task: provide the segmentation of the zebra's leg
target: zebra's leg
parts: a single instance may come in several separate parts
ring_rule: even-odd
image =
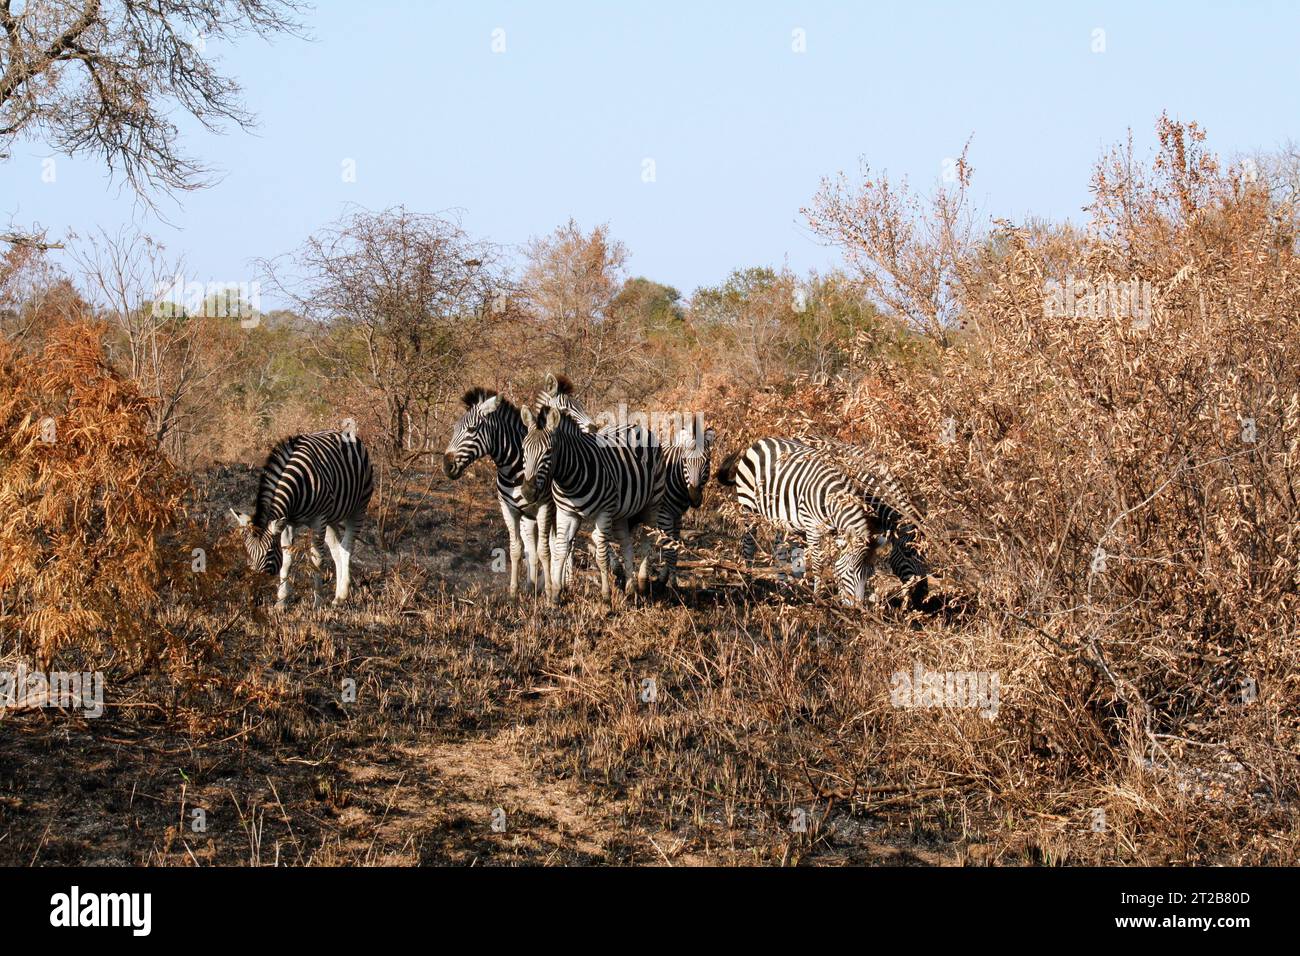
[[[320,607],[321,602],[320,598],[322,558],[320,546],[324,532],[325,524],[323,520],[319,520],[310,526],[311,536],[308,555],[313,567],[312,579],[313,587],[313,596],[312,605],[314,609]]]
[[[357,517],[350,517],[343,522],[343,532],[340,539],[336,559],[336,591],[334,600],[336,604],[347,600],[350,588],[350,559],[353,551],[357,528],[359,523]]]
[[[555,510],[552,504],[544,504],[539,507],[535,530],[536,536],[535,542],[537,563],[540,569],[542,588],[548,596],[552,592],[552,571],[551,566],[553,541],[555,536]]]
[[[757,539],[755,534],[753,522],[747,522],[744,527],[741,537],[741,551],[742,557],[747,565],[752,565],[755,559],[757,551]]]
[[[634,520],[629,520],[624,540],[624,563],[628,570],[630,585],[631,566],[635,565],[635,557],[639,541],[644,539],[645,543],[640,564],[636,570],[636,585],[627,589],[629,594],[649,593],[651,566],[656,546],[650,535],[646,533],[646,528],[655,526],[654,524],[644,525]]]
[[[551,599],[553,603],[558,598],[566,582],[564,571],[569,560],[582,516],[575,513],[564,511],[555,515],[555,537],[551,559]]]
[[[512,600],[517,596],[519,579],[519,564],[523,548],[520,529],[521,519],[520,513],[509,506],[503,499],[500,503],[503,517],[507,529],[509,541],[510,571],[509,596]]]
[[[657,530],[661,537],[658,546],[660,566],[655,578],[658,583],[665,585],[670,583],[676,563],[676,544],[678,532],[674,532],[674,523],[673,516],[668,509],[661,509],[657,524]],[[677,528],[681,527],[678,521]]]
[[[823,547],[824,535],[822,529],[811,529],[806,532],[806,559],[805,566],[811,579],[814,593],[818,592],[821,579],[828,556]]]
[[[336,585],[336,591],[342,565],[341,560],[341,524],[326,524],[324,535],[325,543],[330,553],[334,566]]]
[[[611,591],[610,584],[611,577],[609,564],[608,539],[613,523],[608,513],[601,513],[596,519],[592,534],[592,542],[595,548],[596,563],[599,569],[601,582],[601,596],[603,600],[609,600]],[[632,582],[631,572],[629,568],[628,573],[629,586]]]
[[[618,584],[619,579],[626,580],[621,558],[616,548],[611,545],[607,538],[607,555],[609,571],[612,576],[613,586]],[[588,542],[588,552],[593,567],[595,567],[598,560],[594,538]],[[568,571],[572,570],[571,562]]]
[[[543,575],[545,593],[549,598],[552,594],[555,584],[552,563],[556,547],[555,513],[549,510],[551,506],[543,505],[539,510],[537,536],[538,561]]]
[[[538,532],[539,524],[537,519],[521,516],[520,529],[524,559],[530,590],[536,592],[538,584]]]
[[[630,520],[618,528],[623,562],[627,579],[624,592],[630,597],[634,597],[640,592],[647,592],[649,583],[649,566],[655,543],[647,540],[643,559],[634,579],[633,572],[637,539],[642,536],[642,526],[634,520]]]
[[[627,548],[633,549],[638,537],[643,535],[643,529],[659,528],[662,508],[660,501],[652,501],[650,505],[639,514],[628,519],[627,525],[628,543]],[[640,591],[648,593],[651,561],[655,550],[655,543],[648,534],[644,534],[646,541],[643,558],[637,573],[637,586]],[[627,555],[632,558],[634,551],[628,550]],[[627,573],[631,573],[630,565]]]
[[[281,554],[280,577],[277,593],[277,609],[283,610],[286,606],[289,592],[289,575],[292,562],[292,555],[291,548],[293,541],[293,527],[287,523],[281,532]]]

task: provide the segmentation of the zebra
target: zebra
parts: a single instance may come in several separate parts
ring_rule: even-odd
[[[862,497],[855,483],[840,469],[803,443],[780,438],[764,438],[728,456],[718,470],[719,483],[735,487],[742,510],[763,517],[780,528],[806,534],[815,591],[827,557],[827,539],[845,538],[845,543],[833,563],[833,572],[842,598],[859,603],[865,601],[867,580],[872,571],[876,547],[883,529],[881,519]],[[753,532],[747,528],[743,548],[747,560],[752,560],[754,549]]]
[[[318,544],[323,533],[335,565],[335,604],[347,599],[350,586],[350,562],[357,530],[373,493],[374,477],[368,453],[356,434],[349,430],[301,434],[284,438],[273,447],[261,471],[255,514],[232,510],[252,569],[278,575],[277,609],[286,606],[294,527],[307,527],[313,531],[309,553],[313,566],[313,605],[319,605],[321,555]]]
[[[813,438],[807,442],[817,453],[832,461],[858,484],[866,500],[880,518],[887,541],[892,546],[886,562],[888,568],[907,588],[909,607],[919,608],[929,594],[929,567],[916,547],[923,516],[897,478],[885,463],[876,459],[859,446],[837,441]]]
[[[702,503],[704,490],[709,478],[712,447],[716,439],[716,430],[709,428],[698,438],[692,429],[684,428],[677,433],[674,441],[664,452],[666,468],[666,485],[664,497],[659,511],[658,530],[666,536],[663,552],[664,565],[658,579],[662,584],[671,584],[674,580],[680,547],[682,518],[690,508],[698,508]]]
[[[538,561],[541,550],[538,543],[539,528],[550,525],[548,514],[551,505],[549,495],[529,502],[523,494],[523,443],[527,428],[517,407],[492,390],[474,386],[461,397],[466,410],[457,421],[444,455],[444,471],[451,480],[457,480],[474,461],[485,455],[495,463],[497,470],[497,495],[509,538],[510,554],[509,597],[516,598],[519,588],[519,565],[521,554],[525,559],[529,585],[535,592],[541,587],[549,591],[550,568],[546,563],[542,564],[539,582]]]
[[[666,485],[665,460],[654,433],[637,425],[597,429],[597,425],[572,398],[572,384],[549,373],[535,413],[527,408],[522,414],[529,431],[524,440],[524,498],[535,501],[549,491],[554,501],[555,547],[552,555],[549,535],[543,534],[540,543],[551,563],[550,600],[557,600],[566,582],[565,570],[581,520],[591,518],[595,525],[592,535],[603,600],[611,596],[608,539],[612,535],[619,540],[626,578],[625,591],[630,597],[647,584],[650,556],[647,552],[635,580],[633,576],[635,538],[641,524],[655,528]]]

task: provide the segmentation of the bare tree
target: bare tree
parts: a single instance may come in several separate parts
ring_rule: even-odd
[[[210,129],[219,129],[228,121],[248,128],[254,119],[242,106],[240,84],[217,71],[215,59],[206,55],[206,44],[252,34],[265,37],[299,28],[293,18],[302,6],[293,0],[0,0],[0,160],[19,136],[35,138],[68,155],[90,154],[99,157],[114,175],[120,175],[147,201],[150,190],[189,190],[204,185],[209,170],[178,150],[177,107]],[[15,233],[9,241],[25,239]]]
[[[455,372],[475,341],[475,329],[503,288],[498,276],[498,254],[492,246],[471,239],[454,217],[417,214],[398,207],[377,212],[353,211],[314,234],[292,255],[260,263],[271,285],[295,302],[300,312],[325,326],[320,346],[337,374],[350,380],[372,407],[384,410],[379,423],[391,450],[421,452],[430,434],[430,415],[462,388]]]
[[[471,239],[454,216],[417,214],[397,206],[380,212],[352,211],[312,235],[294,254],[258,262],[272,288],[295,303],[299,313],[321,324],[314,342],[327,366],[328,386],[342,416],[352,417],[369,432],[379,468],[377,501],[379,534],[388,543],[403,529],[391,526],[396,506],[410,485],[427,450],[442,439],[442,412],[465,387],[460,370],[477,344],[477,334],[503,290],[495,247]]]
[[[594,387],[604,390],[625,383],[626,374],[639,358],[642,344],[638,330],[628,328],[611,307],[623,286],[623,271],[628,255],[624,245],[610,237],[607,225],[600,225],[585,234],[572,218],[549,235],[531,240],[526,251],[528,262],[521,281],[521,295],[541,339],[543,358],[552,365],[564,369],[584,394]]]
[[[235,350],[213,345],[219,338],[219,324],[235,325],[205,301],[195,314],[189,314],[181,303],[160,301],[159,291],[170,286],[174,277],[183,274],[183,263],[167,259],[165,248],[149,236],[130,228],[113,234],[103,231],[72,247],[70,256],[79,268],[87,300],[95,304],[98,315],[114,329],[124,352],[124,370],[151,401],[150,416],[155,439],[176,457],[184,447],[184,426],[202,411],[198,396],[210,382],[220,379],[238,357]]]
[[[918,328],[944,346],[960,316],[960,290],[967,261],[978,240],[967,196],[972,171],[964,150],[947,171],[948,183],[933,194],[927,216],[921,203],[904,182],[898,187],[863,164],[860,184],[854,186],[844,174],[824,181],[811,206],[802,210],[814,232],[841,248],[874,304]]]
[[[1289,234],[1294,237],[1300,226],[1300,145],[1294,141],[1289,141],[1276,149],[1255,154],[1245,168],[1248,180],[1259,180],[1268,192],[1270,202],[1278,219],[1288,227]]]

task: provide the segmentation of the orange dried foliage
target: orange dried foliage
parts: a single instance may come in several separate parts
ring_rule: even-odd
[[[101,326],[69,323],[52,330],[40,354],[27,354],[0,339],[0,594],[3,598],[0,627],[4,643],[35,655],[44,665],[73,645],[91,654],[109,650],[133,663],[154,664],[169,646],[187,639],[161,621],[167,604],[190,592],[201,594],[207,576],[192,573],[192,548],[202,542],[197,530],[188,524],[184,503],[187,485],[159,449],[149,425],[148,404],[133,385],[110,366],[103,351]]]

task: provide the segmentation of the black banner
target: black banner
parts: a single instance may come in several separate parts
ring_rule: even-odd
[[[1282,917],[1296,871],[1217,869],[696,869],[552,870],[530,869],[56,869],[0,870],[0,908],[8,940],[39,935],[113,938],[128,945],[149,940],[238,945],[275,939],[333,945],[374,939],[376,930],[486,935],[495,945],[510,939],[538,942],[562,922],[583,932],[649,934],[647,942],[688,926],[716,932],[731,943],[757,930],[760,939],[775,923],[843,931],[858,939],[920,933],[926,940],[986,945],[994,941],[1105,938],[1184,939],[1191,933],[1227,945],[1259,928],[1279,931],[1294,919]]]

